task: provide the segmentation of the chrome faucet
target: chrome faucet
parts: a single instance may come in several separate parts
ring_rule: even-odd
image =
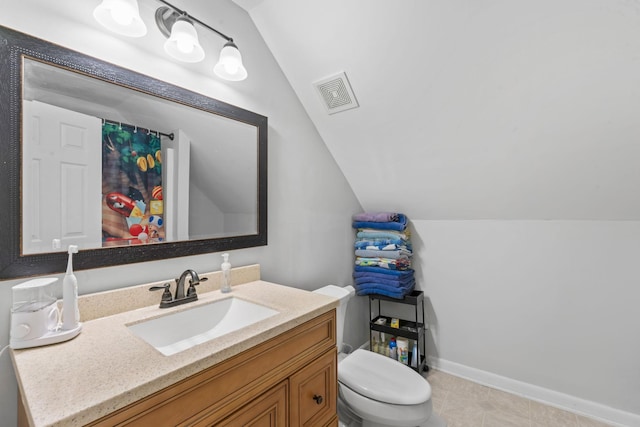
[[[198,300],[195,286],[208,279],[207,277],[200,279],[197,273],[193,269],[188,269],[183,272],[179,278],[175,279],[176,287],[175,292],[175,296],[171,298],[170,288],[170,284],[166,283],[161,286],[154,286],[149,289],[150,291],[163,290],[162,298],[160,304],[160,308],[167,308]],[[185,282],[188,276],[190,276],[189,286],[185,294]]]
[[[195,293],[195,288],[194,286],[199,284],[201,280],[196,272],[192,269],[188,269],[183,272],[179,279],[175,279],[176,283],[176,288],[175,292],[174,301],[179,300],[185,298],[185,281],[187,276],[191,275],[190,284],[186,294],[186,298],[190,296],[190,294],[195,295],[197,300],[197,296]]]

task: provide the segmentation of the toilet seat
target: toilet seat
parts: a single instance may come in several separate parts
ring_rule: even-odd
[[[395,405],[420,405],[431,400],[431,388],[427,380],[411,368],[385,356],[363,349],[357,349],[342,360],[338,367],[338,381],[353,391],[367,398],[383,403]]]

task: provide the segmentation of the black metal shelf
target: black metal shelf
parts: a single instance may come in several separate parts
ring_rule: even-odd
[[[416,306],[423,303],[424,295],[422,291],[414,290],[402,299],[393,298],[382,295],[369,295],[370,300],[382,300],[404,304],[407,304]]]
[[[373,346],[373,336],[372,332],[375,331],[394,336],[399,336],[416,341],[418,366],[413,368],[416,372],[426,371],[429,369],[426,363],[425,327],[424,308],[424,293],[421,291],[413,291],[402,299],[398,299],[380,295],[369,295],[369,306],[370,320],[369,324],[370,332],[370,342]],[[413,321],[403,319],[399,319],[399,328],[390,327],[392,317],[382,315],[381,310],[381,301],[387,301],[399,304],[411,305],[415,307],[415,316]],[[377,311],[374,315],[373,304],[377,300]],[[384,325],[376,323],[380,319],[385,319],[386,321]],[[409,360],[411,360],[413,348],[409,352]]]
[[[380,315],[371,320],[370,328],[373,330],[396,336],[400,336],[415,340],[419,340],[423,334],[425,324],[408,321],[403,319],[399,319],[400,321],[399,328],[394,328],[387,325],[391,325],[391,317]],[[381,318],[386,320],[386,324],[384,325],[375,323]]]

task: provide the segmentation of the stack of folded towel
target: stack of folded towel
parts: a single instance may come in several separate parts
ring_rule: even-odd
[[[354,286],[358,295],[364,295],[377,294],[399,299],[403,298],[413,290],[415,285],[414,272],[411,268],[411,261],[412,251],[409,234],[407,228],[407,219],[405,215],[400,213],[382,212],[371,213],[367,212],[354,215],[352,225],[357,231],[355,243],[355,257]]]

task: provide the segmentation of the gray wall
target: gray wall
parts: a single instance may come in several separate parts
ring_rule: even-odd
[[[231,83],[218,80],[211,71],[224,40],[201,33],[202,44],[210,43],[209,55],[204,64],[191,65],[174,63],[162,51],[163,39],[152,23],[154,10],[160,3],[141,1],[140,8],[150,33],[142,39],[125,39],[104,31],[92,17],[93,9],[100,1],[76,2],[52,2],[44,0],[27,0],[19,2],[2,1],[0,24],[56,43],[268,116],[269,120],[269,246],[231,252],[231,265],[261,264],[263,279],[286,285],[310,290],[325,284],[350,284],[353,258],[350,216],[361,209],[351,189],[246,13],[233,3],[225,1],[190,3],[189,12],[210,25],[233,36],[242,51],[249,76],[245,82]],[[187,268],[203,271],[218,270],[222,261],[219,253],[78,272],[79,292],[83,294],[170,278]],[[0,417],[4,426],[15,425],[16,397],[16,384],[9,355],[6,351],[0,360]],[[8,345],[11,293],[11,287],[21,280],[0,281],[0,346]],[[364,328],[360,327],[347,332],[347,339],[359,344],[366,339]],[[364,325],[364,313],[360,314],[357,323]]]
[[[294,0],[234,0],[246,8],[366,211],[397,210],[412,218],[419,285],[431,299],[431,357],[442,369],[572,409],[631,425],[640,425],[640,311],[635,308],[640,298],[640,142],[640,60],[640,4],[633,0],[562,0],[517,1],[503,0],[410,0],[399,2],[372,0],[305,2]],[[345,70],[361,107],[334,115],[327,115],[311,83]]]

